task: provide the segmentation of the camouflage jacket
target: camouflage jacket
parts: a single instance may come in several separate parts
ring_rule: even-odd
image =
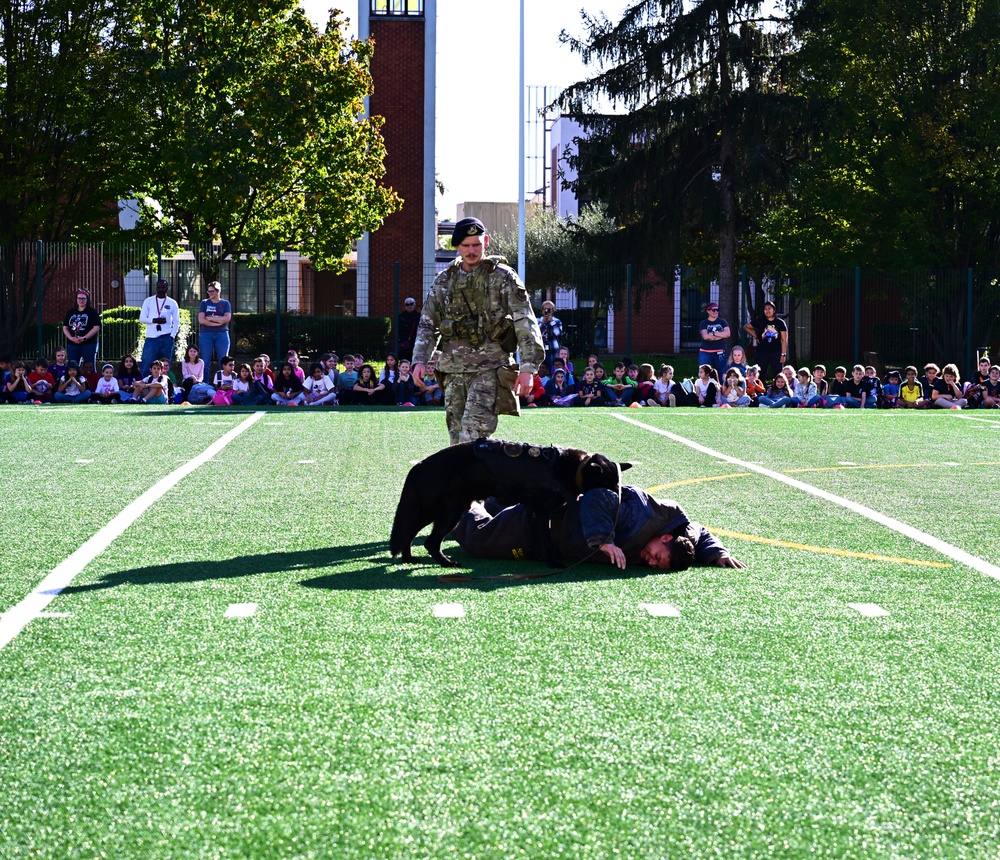
[[[470,272],[464,272],[458,258],[437,276],[424,302],[413,353],[413,361],[426,363],[439,346],[442,353],[436,365],[444,372],[460,373],[514,365],[511,353],[499,342],[506,321],[510,321],[520,354],[520,371],[535,373],[544,356],[540,330],[524,285],[502,257],[488,256]]]

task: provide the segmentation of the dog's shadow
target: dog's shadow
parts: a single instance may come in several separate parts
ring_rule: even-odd
[[[458,547],[449,547],[448,552],[459,565],[452,568],[441,567],[423,553],[423,546],[415,545],[415,560],[406,563],[390,558],[388,542],[370,542],[352,545],[287,552],[263,553],[220,560],[179,562],[114,571],[93,582],[65,587],[61,594],[85,593],[124,586],[175,585],[299,571],[323,570],[323,574],[298,581],[305,588],[338,591],[438,590],[457,587],[489,591],[506,588],[616,579],[647,575],[643,568],[622,572],[608,565],[583,564],[561,571],[552,571],[540,562],[482,560],[470,558]]]

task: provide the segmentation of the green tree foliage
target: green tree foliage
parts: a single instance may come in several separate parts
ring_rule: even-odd
[[[16,352],[25,331],[35,320],[37,296],[34,248],[27,245],[30,240],[62,241],[93,236],[115,213],[114,204],[126,187],[130,153],[121,143],[139,123],[134,83],[142,77],[141,58],[133,51],[129,35],[116,20],[114,3],[103,0],[47,0],[43,2],[13,1],[0,5],[0,351]]]
[[[563,91],[559,101],[586,129],[587,137],[570,161],[581,177],[574,185],[577,195],[601,198],[623,229],[621,236],[627,257],[642,265],[658,264],[664,271],[712,246],[718,254],[722,313],[734,316],[737,298],[736,255],[741,239],[752,230],[800,151],[801,121],[799,101],[785,91],[780,62],[786,49],[783,23],[762,12],[760,0],[640,0],[627,8],[619,22],[583,15],[587,36],[579,40],[563,32],[562,39],[589,64],[597,64],[600,73]]]
[[[786,204],[774,209],[761,239],[760,250],[788,269],[795,265],[823,265],[985,267],[1000,266],[1000,2],[989,0],[802,0],[793,18],[800,45],[794,64],[796,90],[812,102],[825,106],[824,120],[809,159],[796,170]]]
[[[558,286],[572,286],[575,278],[591,267],[607,261],[603,256],[605,245],[617,230],[613,222],[597,205],[583,206],[577,219],[562,220],[553,208],[536,208],[530,211],[526,220],[525,249],[525,276],[533,290],[541,289],[550,297]],[[491,235],[489,253],[502,255],[516,269],[518,265],[518,236],[516,232],[508,235],[502,234]]]
[[[392,190],[382,186],[384,147],[377,118],[361,118],[364,97],[373,90],[368,65],[374,45],[345,39],[345,22],[332,13],[325,31],[320,34],[293,0],[265,0],[249,5],[239,0],[181,0],[147,0],[140,25],[141,39],[154,60],[144,101],[150,160],[141,165],[135,191],[150,201],[144,212],[145,229],[198,243],[222,243],[215,259],[244,252],[267,252],[281,245],[298,247],[320,267],[341,270],[353,239],[375,228],[401,204]]]

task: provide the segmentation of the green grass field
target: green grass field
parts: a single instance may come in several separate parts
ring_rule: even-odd
[[[997,858],[1000,848],[1000,582],[950,555],[848,508],[712,454],[745,460],[908,524],[996,568],[1000,563],[996,478],[1000,471],[1000,419],[990,412],[930,413],[799,410],[540,410],[502,421],[498,437],[583,447],[636,463],[626,480],[681,502],[693,518],[717,532],[748,569],[699,568],[651,575],[590,564],[539,580],[494,578],[501,574],[546,571],[532,562],[475,562],[446,544],[472,581],[450,585],[435,566],[392,564],[386,542],[398,494],[410,464],[447,443],[441,411],[286,410],[269,412],[164,494],[87,565],[0,653],[0,857],[7,858],[698,858]],[[206,408],[1,408],[3,511],[0,631],[40,582],[132,502],[249,417],[251,412]],[[434,617],[438,604],[462,604],[464,618]],[[667,603],[678,617],[652,617],[641,605]],[[849,604],[878,604],[888,615],[866,618]],[[230,605],[257,604],[250,617],[225,617]],[[650,430],[658,428],[711,450],[699,450]]]

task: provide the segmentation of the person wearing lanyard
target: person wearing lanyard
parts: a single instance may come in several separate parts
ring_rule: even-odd
[[[728,341],[731,335],[730,327],[727,321],[719,317],[719,305],[711,301],[706,307],[707,319],[703,320],[700,325],[701,344],[699,351],[699,365],[708,364],[715,368],[721,378],[725,371]]]
[[[149,375],[151,363],[157,359],[166,359],[172,361],[174,357],[174,343],[179,327],[179,309],[177,303],[167,295],[168,284],[165,279],[159,279],[156,284],[156,293],[143,301],[139,318],[140,323],[146,325],[146,335],[141,357],[141,373],[143,377]]]

